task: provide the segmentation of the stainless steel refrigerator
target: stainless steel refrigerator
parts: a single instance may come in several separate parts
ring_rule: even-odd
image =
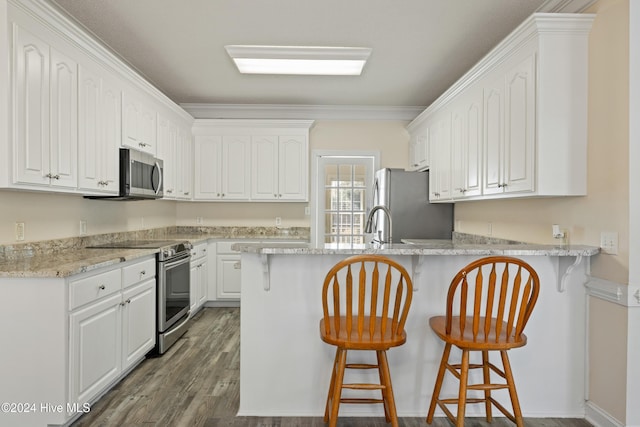
[[[377,171],[374,178],[373,195],[373,206],[383,205],[389,210],[392,220],[392,235],[393,243],[401,243],[401,239],[451,239],[453,228],[453,203],[431,204],[428,199],[429,179],[429,171],[419,172],[407,171],[400,169],[385,168]],[[372,226],[373,238],[388,236],[388,223],[383,210],[377,210],[374,214]]]

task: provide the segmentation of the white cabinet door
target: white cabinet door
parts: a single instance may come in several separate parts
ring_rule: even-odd
[[[135,363],[140,360],[155,346],[156,340],[156,283],[155,279],[150,279],[123,291],[122,335],[123,350],[122,355],[122,370],[126,370]]]
[[[535,55],[531,55],[511,69],[506,72],[505,118],[504,173],[503,187],[505,192],[534,191],[535,146]]]
[[[430,130],[428,125],[423,125],[411,132],[409,144],[409,170],[424,170],[430,167],[429,157],[430,151],[429,141],[430,143]]]
[[[278,173],[278,200],[289,200],[306,201],[308,197],[308,145],[305,137],[299,136],[280,136],[279,140],[278,165],[277,169]]]
[[[119,192],[119,151],[122,135],[121,90],[117,82],[113,79],[106,77],[102,79],[101,106],[101,137],[103,138],[102,159],[102,183],[101,187],[104,192],[115,194]]]
[[[217,299],[240,299],[241,287],[241,267],[240,260],[241,256],[238,254],[217,254]]]
[[[249,136],[234,136],[222,136],[222,163],[221,167],[222,173],[222,199],[229,200],[248,200],[250,197],[250,175],[251,145]]]
[[[93,72],[86,67],[80,66],[79,73],[79,135],[82,142],[78,147],[79,167],[79,188],[89,190],[101,191],[102,184],[103,140],[100,123],[102,112],[101,94],[102,78],[98,74]]]
[[[151,107],[130,92],[122,91],[122,146],[131,148],[156,155],[156,114]]]
[[[484,167],[483,194],[494,194],[503,192],[504,181],[503,175],[504,115],[504,75],[500,74],[498,77],[484,85],[483,103],[484,105]]]
[[[157,155],[163,162],[163,199],[175,199],[175,180],[176,172],[175,149],[176,129],[172,122],[165,117],[159,115],[157,123],[158,124],[157,137],[158,148]]]
[[[79,69],[79,112],[78,127],[81,142],[78,147],[78,166],[79,172],[78,187],[91,192],[114,194],[118,192],[119,179],[118,170],[118,151],[121,135],[120,91],[117,86],[108,79],[104,79],[99,73],[81,65]]]
[[[51,48],[50,88],[51,92],[50,125],[51,136],[50,141],[50,172],[52,176],[51,185],[57,187],[76,188],[78,180],[77,175],[78,125],[78,97],[77,93],[78,83],[78,66],[76,62],[67,56]]]
[[[49,128],[50,120],[50,74],[49,70],[50,62],[49,46],[43,41],[22,28],[14,24],[13,33],[13,82],[14,98],[13,115],[14,149],[16,153],[16,162],[14,173],[14,182],[28,184],[49,185],[52,174],[50,168],[50,132]]]
[[[121,303],[122,296],[119,292],[114,295],[75,312],[70,315],[70,378],[71,382],[70,401],[82,403],[88,402],[110,383],[118,377],[121,371],[122,329]]]
[[[222,198],[222,186],[221,179],[222,175],[220,166],[222,162],[222,136],[196,136],[194,145],[195,178],[194,193],[194,198],[198,200],[218,200]]]
[[[482,125],[481,119],[482,103],[482,95],[475,92],[462,96],[454,106],[452,114],[451,143],[452,151],[451,155],[452,173],[452,198],[456,200],[477,196],[482,193],[481,180],[481,173]]]
[[[431,128],[432,134],[431,146],[432,148],[432,164],[430,170],[430,201],[448,201],[452,198],[451,185],[451,114],[445,111],[435,119]]]
[[[251,171],[252,175],[251,180],[251,196],[252,200],[278,200],[278,182],[279,178],[278,169],[278,161],[279,157],[278,150],[278,137],[274,135],[267,136],[252,136],[251,146],[252,144],[251,157],[252,164]]]
[[[287,136],[267,135],[269,136],[252,136],[251,199],[268,201],[279,200],[297,200],[302,201],[307,200],[308,188],[308,149],[305,137],[295,135]]]
[[[208,299],[208,264],[206,256],[201,262],[200,266],[199,277],[198,289],[196,305],[198,308],[203,306]]]
[[[193,167],[192,144],[190,132],[189,130],[182,127],[177,127],[176,132],[177,169],[175,172],[175,177],[177,193],[177,198],[184,199],[191,199],[193,192],[192,186],[193,178]]]

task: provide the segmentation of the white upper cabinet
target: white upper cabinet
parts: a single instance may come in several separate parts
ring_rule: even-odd
[[[156,113],[148,103],[140,97],[128,91],[122,91],[122,121],[123,125],[122,140],[122,146],[131,148],[155,155],[157,151],[156,142]]]
[[[171,157],[180,161],[174,165],[177,198],[190,199],[192,194],[193,168],[191,129],[193,118],[127,66],[100,43],[46,2],[34,0],[15,0],[6,3],[5,32],[0,37],[0,49],[9,52],[8,96],[10,135],[0,141],[0,187],[96,195],[117,193],[119,189],[119,147],[127,147],[157,155],[158,117],[160,113],[176,125],[175,147]]]
[[[424,128],[429,130],[432,157],[430,168],[430,200],[444,202],[506,197],[547,196],[577,196],[586,194],[587,94],[587,69],[588,35],[594,15],[580,14],[533,14],[408,126],[410,134],[410,168],[414,169],[417,139]],[[450,124],[443,126],[443,120],[450,120]]]
[[[164,199],[185,200],[192,199],[192,182],[193,164],[191,134],[189,129],[179,125],[163,115],[159,114],[157,119],[158,127],[157,129],[158,157],[163,160],[163,175]]]
[[[428,169],[430,165],[430,129],[426,126],[422,126],[410,131],[409,152],[409,170],[420,171]]]
[[[245,135],[215,135],[209,136],[195,135],[195,191],[194,198],[198,200],[229,200],[236,201],[249,200],[250,192],[249,182],[250,178],[250,137]]]
[[[16,158],[13,183],[50,187],[73,188],[77,187],[77,86],[78,72],[77,63],[45,42],[46,34],[37,35],[14,22],[12,34],[13,38],[12,79],[14,95],[13,114],[13,141]]]
[[[308,147],[307,140],[301,135],[285,136],[270,135],[266,136],[252,136],[251,175],[251,200],[277,201],[303,201],[307,200],[308,176]]]
[[[308,201],[308,134],[312,121],[248,120],[195,120],[193,132],[195,136],[194,148],[195,166],[194,189],[194,199],[199,200],[222,201]]]
[[[121,129],[121,114],[120,91],[116,84],[107,76],[106,70],[100,70],[97,65],[92,67],[81,64],[79,68],[79,133],[81,142],[78,147],[79,159],[79,188],[89,193],[101,193],[114,194],[118,193],[119,179],[118,170],[119,154],[118,150],[120,141]]]

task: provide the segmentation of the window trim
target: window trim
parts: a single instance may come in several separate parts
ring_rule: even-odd
[[[318,200],[319,192],[318,186],[319,184],[318,175],[320,171],[318,166],[322,157],[372,157],[374,162],[372,176],[380,167],[380,150],[317,150],[312,150],[311,157],[311,182],[309,210],[310,210],[310,225],[311,229],[310,236],[310,241],[311,247],[318,248],[324,243],[324,233],[320,233],[320,227],[318,221],[322,217],[318,211],[319,205]],[[368,211],[371,207],[372,200],[368,198],[366,207]]]

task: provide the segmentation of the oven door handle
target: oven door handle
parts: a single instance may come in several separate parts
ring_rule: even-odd
[[[168,269],[184,263],[189,262],[190,254],[186,254],[188,255],[181,257],[177,259],[173,259],[169,261],[166,261],[162,262],[163,266],[164,269]]]

